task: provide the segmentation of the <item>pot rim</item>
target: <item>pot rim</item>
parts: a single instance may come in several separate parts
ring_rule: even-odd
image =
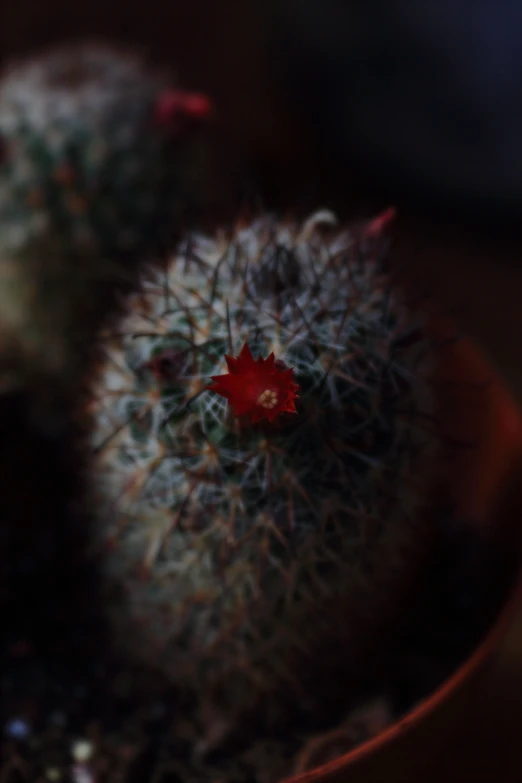
[[[496,619],[474,651],[434,692],[419,701],[412,709],[386,729],[342,756],[307,772],[286,778],[281,783],[319,783],[325,776],[345,770],[354,763],[367,757],[376,750],[388,745],[400,735],[404,734],[420,721],[429,716],[453,694],[459,690],[492,656],[509,629],[516,613],[522,602],[522,575],[519,574],[507,591],[504,603]]]

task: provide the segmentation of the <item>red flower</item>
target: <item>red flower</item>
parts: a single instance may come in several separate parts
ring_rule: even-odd
[[[385,210],[370,221],[369,221],[364,230],[364,239],[378,239],[381,235],[395,219],[397,215],[397,211],[393,206]]]
[[[157,99],[155,109],[155,118],[157,123],[162,126],[170,126],[174,123],[183,119],[202,120],[208,118],[212,111],[212,106],[210,100],[206,95],[198,93],[191,93],[186,91],[175,89],[169,89],[162,93]]]
[[[295,401],[299,387],[293,380],[293,369],[289,369],[276,362],[273,352],[265,360],[261,357],[254,359],[247,343],[245,343],[238,357],[224,356],[230,373],[210,378],[214,383],[209,389],[226,398],[233,409],[236,416],[247,416],[253,424],[265,418],[272,422],[281,412],[296,413]]]

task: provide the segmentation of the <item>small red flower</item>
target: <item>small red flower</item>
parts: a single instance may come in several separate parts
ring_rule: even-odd
[[[276,361],[273,352],[265,360],[261,357],[254,359],[247,343],[245,343],[238,357],[224,356],[230,373],[210,378],[214,383],[209,389],[226,398],[238,417],[244,416],[249,417],[252,424],[266,418],[271,422],[281,413],[296,413],[295,400],[298,396],[298,386],[293,380],[293,370]]]
[[[366,226],[364,232],[364,239],[378,239],[381,235],[396,218],[397,212],[394,207],[389,207],[370,221]]]
[[[157,123],[162,126],[169,126],[183,119],[200,120],[206,119],[212,113],[212,106],[210,100],[206,95],[198,93],[191,93],[186,91],[175,89],[169,89],[162,93],[157,99],[155,109],[155,118]]]

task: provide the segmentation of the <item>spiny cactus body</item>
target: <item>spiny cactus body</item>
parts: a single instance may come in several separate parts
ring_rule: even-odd
[[[105,335],[102,362],[91,393],[89,411],[94,420],[92,486],[98,504],[97,545],[106,578],[109,614],[122,648],[161,670],[194,699],[203,722],[219,713],[227,728],[237,728],[248,715],[277,722],[288,709],[315,709],[337,697],[347,698],[340,681],[356,681],[406,597],[429,544],[433,521],[423,512],[433,472],[435,438],[427,433],[423,417],[432,407],[430,347],[421,322],[409,314],[393,290],[375,249],[365,248],[349,231],[323,232],[318,227],[335,219],[321,212],[302,225],[265,216],[227,236],[187,238],[164,272],[152,271],[144,278],[142,291],[128,301],[128,313],[116,335]],[[278,416],[267,415],[282,401]]]
[[[166,76],[151,71],[135,55],[121,53],[105,46],[84,44],[56,50],[8,68],[0,84],[0,208],[1,246],[11,252],[25,247],[29,240],[41,239],[49,233],[59,240],[66,253],[95,255],[104,259],[127,258],[152,253],[167,238],[179,207],[183,189],[182,175],[187,155],[187,144],[181,145],[179,136],[187,117],[200,118],[208,108],[205,97],[172,91]]]

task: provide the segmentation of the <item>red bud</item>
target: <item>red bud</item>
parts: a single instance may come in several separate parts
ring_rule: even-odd
[[[192,93],[182,90],[172,89],[164,92],[158,97],[155,108],[155,118],[157,123],[163,126],[168,126],[181,119],[187,118],[200,120],[208,117],[212,110],[211,100],[206,95],[199,93]]]

